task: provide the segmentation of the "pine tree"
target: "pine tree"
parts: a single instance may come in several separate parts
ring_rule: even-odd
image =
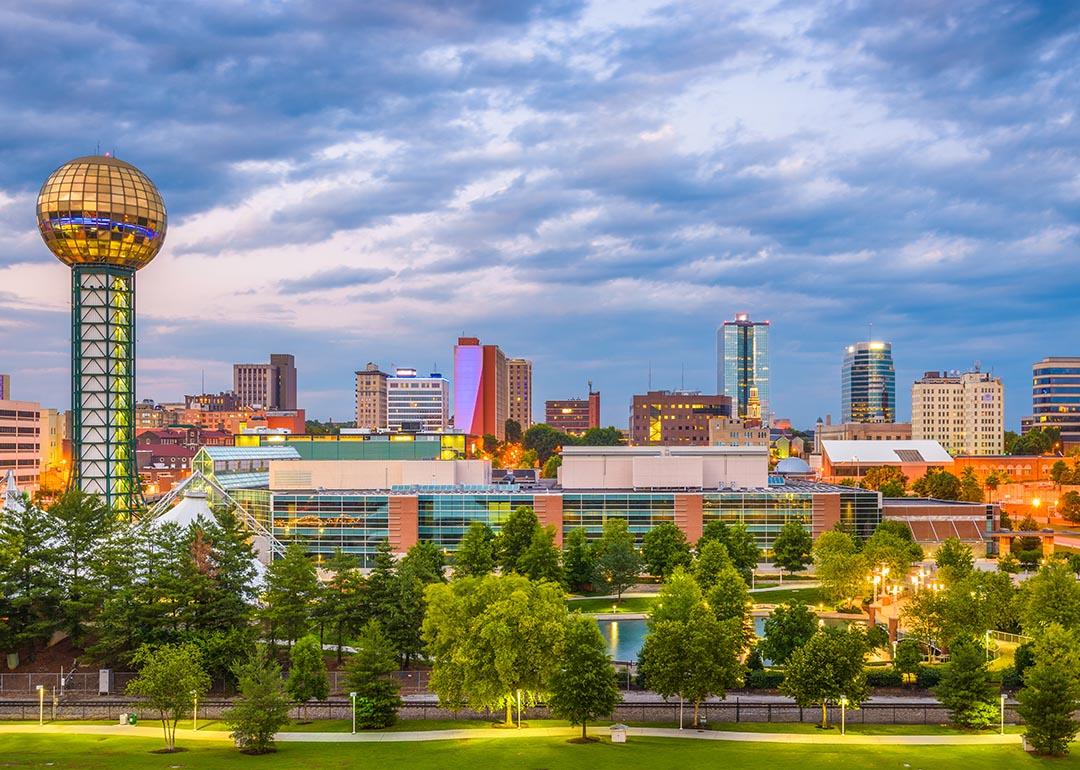
[[[99,497],[74,488],[62,495],[49,509],[49,514],[56,522],[56,548],[59,562],[61,591],[63,596],[61,607],[61,627],[67,631],[76,647],[85,642],[86,622],[102,599],[95,570],[99,556],[108,540],[119,527],[119,518]]]
[[[359,561],[354,555],[345,553],[340,549],[335,549],[334,553],[324,566],[331,575],[320,596],[320,618],[329,626],[331,638],[336,647],[337,663],[341,663],[343,659],[342,648],[346,640],[358,631],[364,614],[366,598],[366,584],[359,570]]]
[[[1018,695],[1020,703],[1019,712],[1026,725],[1025,737],[1039,753],[1060,756],[1066,754],[1079,728],[1073,716],[1076,705],[1080,700],[1080,653],[1075,636],[1056,622],[1043,629],[1035,644],[1034,661],[1023,673],[1024,687]]]
[[[348,658],[346,684],[350,691],[356,693],[356,717],[358,726],[367,729],[388,727],[396,721],[396,713],[401,703],[398,693],[399,688],[397,680],[392,676],[397,669],[397,653],[388,637],[384,634],[380,623],[372,619],[362,628],[355,644],[356,652]]]
[[[581,724],[581,740],[587,740],[587,722],[610,715],[621,698],[616,681],[616,674],[607,653],[607,646],[596,623],[590,617],[570,616],[567,621],[564,650],[561,659],[561,668],[552,676],[551,693],[547,700],[548,705],[555,715],[568,720],[573,725]]]
[[[6,618],[0,642],[4,649],[25,652],[32,659],[38,646],[44,643],[56,628],[63,594],[57,575],[61,558],[55,545],[58,534],[57,520],[32,504],[26,497],[22,509],[9,508],[0,515],[0,556],[3,560],[0,573],[0,615]]]
[[[286,693],[280,666],[270,657],[266,648],[261,645],[252,657],[234,668],[233,673],[238,682],[238,696],[222,717],[231,730],[231,735],[240,751],[247,754],[262,754],[274,751],[274,735],[288,723],[291,703]]]
[[[307,557],[303,547],[295,542],[288,546],[283,557],[273,562],[268,569],[264,599],[266,605],[263,612],[271,638],[283,638],[289,646],[309,628],[314,604],[319,594],[319,585],[314,565]]]
[[[290,651],[290,668],[286,685],[286,690],[293,699],[303,704],[313,699],[325,700],[329,693],[328,675],[322,648],[317,638],[313,635],[307,635],[298,640]]]
[[[966,639],[953,642],[950,649],[950,660],[943,673],[939,685],[933,690],[943,706],[948,709],[955,723],[964,727],[983,728],[993,723],[997,713],[992,704],[996,697],[996,689],[990,679],[986,663],[985,652],[978,643]]]

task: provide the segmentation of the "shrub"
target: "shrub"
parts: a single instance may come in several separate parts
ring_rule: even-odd
[[[940,666],[921,665],[916,674],[916,683],[918,687],[929,689],[938,685],[941,679],[942,674],[942,670]]]
[[[784,679],[784,671],[773,669],[749,670],[746,680],[746,685],[747,689],[755,689],[768,690],[777,689]]]
[[[894,668],[890,667],[888,668],[868,668],[866,671],[866,682],[869,687],[884,688],[901,687],[903,684],[903,674]]]

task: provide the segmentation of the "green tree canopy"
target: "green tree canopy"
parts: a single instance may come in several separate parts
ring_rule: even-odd
[[[302,545],[294,541],[286,549],[283,557],[272,562],[267,571],[263,614],[271,639],[278,638],[284,639],[290,647],[309,627],[315,602],[321,593],[314,564],[307,556]]]
[[[1080,522],[1080,492],[1074,491],[1067,491],[1061,497],[1057,509],[1057,513],[1065,519],[1071,522]]]
[[[587,722],[610,715],[621,698],[616,681],[615,671],[607,654],[607,646],[593,618],[572,615],[568,618],[565,636],[565,644],[560,667],[552,675],[547,704],[555,715],[581,727],[583,740],[587,739]]]
[[[635,546],[633,534],[629,530],[626,520],[621,518],[609,518],[604,523],[601,538],[594,544],[594,553],[596,558],[597,576],[607,589],[614,593],[617,601],[621,599],[622,593],[636,582],[641,570],[641,558]]]
[[[479,521],[473,521],[464,535],[455,554],[454,577],[481,576],[489,573],[495,568],[495,536],[493,531],[486,523]]]
[[[783,525],[775,538],[773,548],[773,563],[781,569],[791,572],[802,572],[812,561],[813,536],[799,521],[789,521]]]
[[[1022,584],[1020,591],[1020,621],[1025,633],[1035,636],[1043,628],[1055,623],[1069,629],[1080,628],[1080,584],[1067,566],[1057,561],[1051,561],[1033,576]]]
[[[963,470],[960,477],[960,482],[959,499],[968,502],[983,502],[984,498],[982,487],[975,474],[973,466],[966,466]]]
[[[822,534],[815,543],[813,551],[816,573],[821,583],[823,591],[830,601],[837,603],[850,600],[860,595],[867,584],[870,566],[866,556],[859,552],[854,537],[844,532],[833,530]]]
[[[1066,754],[1077,733],[1078,726],[1073,715],[1080,698],[1080,651],[1074,631],[1067,630],[1058,623],[1051,623],[1044,627],[1035,643],[1034,662],[1023,674],[1024,686],[1018,696],[1020,703],[1019,712],[1026,726],[1025,737],[1039,753],[1060,756]]]
[[[286,693],[280,666],[271,659],[265,647],[259,645],[255,655],[234,667],[234,675],[238,683],[238,696],[223,716],[237,747],[245,754],[263,754],[274,750],[274,735],[288,723],[291,703]]]
[[[821,705],[822,728],[827,727],[827,706],[838,704],[843,696],[854,707],[860,706],[869,694],[865,676],[864,662],[868,647],[864,634],[858,630],[835,627],[824,627],[817,631],[808,642],[793,652],[788,661],[784,679],[779,691],[791,697],[801,706]]]
[[[691,549],[684,533],[678,526],[671,522],[664,522],[649,530],[644,536],[642,547],[642,560],[648,573],[662,579],[669,575],[677,567],[689,567],[691,560]]]
[[[697,555],[693,562],[692,573],[703,591],[708,591],[716,583],[721,573],[733,566],[725,545],[718,540],[709,539],[701,542]]]
[[[518,561],[531,544],[535,531],[541,526],[532,506],[518,506],[510,515],[502,526],[501,530],[496,540],[496,549],[498,556],[498,563],[504,572],[518,571]]]
[[[329,689],[327,670],[321,645],[315,635],[306,635],[297,641],[290,651],[290,668],[286,688],[288,693],[294,700],[303,703],[313,699],[324,700],[328,697]]]
[[[950,648],[950,661],[945,667],[939,685],[933,690],[939,700],[949,711],[953,721],[960,726],[975,728],[985,728],[994,722],[997,711],[992,704],[998,693],[990,679],[984,650],[980,644],[971,639],[954,640]]]
[[[533,425],[525,431],[522,441],[523,447],[527,450],[532,450],[536,452],[539,461],[544,464],[564,446],[574,443],[567,435],[543,423]]]
[[[764,636],[758,648],[762,657],[772,661],[773,665],[784,665],[795,651],[808,642],[818,629],[817,618],[807,605],[798,601],[792,600],[776,607],[764,623]]]
[[[388,727],[396,721],[396,715],[401,703],[398,682],[392,675],[397,669],[397,651],[377,620],[370,620],[362,627],[355,644],[355,653],[348,659],[346,671],[346,685],[350,692],[356,692],[355,710],[357,726],[367,730]]]
[[[134,655],[134,662],[139,668],[138,676],[127,685],[127,694],[145,699],[149,707],[158,713],[163,728],[167,752],[176,751],[176,727],[179,720],[190,714],[196,697],[203,697],[210,688],[210,679],[203,667],[201,655],[196,647],[190,644],[164,645],[157,648],[143,647]]]
[[[428,653],[433,664],[430,685],[442,704],[451,708],[467,705],[474,708],[495,708],[505,706],[507,723],[512,722],[512,709],[518,690],[530,701],[548,690],[561,661],[567,613],[562,591],[550,582],[535,583],[519,575],[489,575],[479,578],[470,577],[427,587],[428,610],[422,627]]]
[[[862,486],[868,489],[880,491],[884,497],[899,497],[905,495],[908,479],[897,466],[878,466],[867,469],[862,481]]]
[[[565,577],[561,560],[561,554],[555,543],[555,527],[551,525],[544,527],[538,526],[534,531],[531,543],[518,560],[518,571],[535,581],[546,580],[560,585],[564,583]]]
[[[592,547],[588,542],[585,530],[581,528],[574,528],[564,536],[563,562],[568,586],[572,591],[582,591],[591,586],[596,577],[597,569],[597,563]]]
[[[961,483],[959,478],[950,472],[931,467],[927,469],[925,475],[913,483],[912,490],[917,496],[944,500],[959,500],[961,493]]]
[[[949,570],[950,579],[961,579],[971,573],[974,568],[974,557],[971,548],[957,537],[949,537],[941,543],[934,555],[935,560],[939,569],[945,569]]]

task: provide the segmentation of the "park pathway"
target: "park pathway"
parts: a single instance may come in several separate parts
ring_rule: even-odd
[[[627,728],[628,736],[720,741],[831,745],[1014,745],[1022,742],[1019,734],[961,735],[879,735],[856,734],[840,735],[838,730],[820,734],[798,733],[766,733],[646,727]],[[407,742],[482,739],[570,738],[580,735],[580,729],[571,727],[536,727],[523,729],[489,728],[385,732],[366,732],[354,734],[339,732],[283,732],[276,735],[276,740],[284,742],[340,742],[344,743]],[[161,726],[73,725],[0,724],[0,733],[113,735],[162,739]],[[187,741],[229,741],[228,733],[220,730],[194,731],[179,728],[176,741],[180,745]],[[599,737],[610,735],[608,727],[589,728],[590,735]]]

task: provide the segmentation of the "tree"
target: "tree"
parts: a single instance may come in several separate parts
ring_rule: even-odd
[[[1060,428],[1053,426],[1047,427],[1035,427],[1019,436],[1012,432],[1006,432],[1006,438],[1005,448],[1006,454],[1015,455],[1045,455],[1054,452],[1060,441]]]
[[[321,645],[315,635],[307,635],[298,640],[290,651],[290,667],[286,688],[289,695],[296,701],[303,704],[313,699],[324,700],[328,697],[329,689],[327,670]]]
[[[397,653],[378,620],[370,620],[361,630],[355,644],[356,651],[347,662],[346,685],[351,692],[356,692],[356,720],[359,727],[366,729],[374,729],[388,727],[396,721],[396,713],[401,704],[398,681],[391,676],[397,669]]]
[[[950,537],[943,541],[935,553],[935,560],[939,569],[948,569],[950,578],[954,579],[966,577],[974,568],[974,558],[971,548],[957,537]]]
[[[693,560],[692,572],[703,592],[707,592],[716,582],[720,574],[725,570],[733,566],[725,545],[718,540],[710,539],[700,543],[697,557]]]
[[[961,483],[959,478],[950,472],[931,467],[927,469],[925,475],[913,483],[912,490],[917,496],[944,500],[959,500],[961,492]]]
[[[621,600],[622,593],[636,582],[641,570],[641,559],[635,547],[633,534],[629,530],[626,520],[619,518],[609,518],[604,523],[601,536],[594,546],[597,566],[597,576],[606,587],[616,595],[616,601]]]
[[[966,466],[962,472],[960,478],[960,482],[959,499],[967,502],[983,502],[984,498],[982,487],[975,475],[973,466]]]
[[[176,751],[175,740],[177,722],[191,712],[195,698],[204,696],[210,686],[210,679],[204,669],[199,651],[191,644],[175,645],[164,645],[155,649],[143,646],[134,657],[134,661],[140,668],[138,676],[127,685],[127,694],[145,698],[149,707],[157,711],[163,728],[167,752]]]
[[[345,553],[340,549],[335,549],[334,555],[324,565],[331,575],[320,595],[320,615],[330,626],[332,636],[336,649],[336,654],[338,665],[343,661],[343,648],[346,638],[352,636],[358,629],[358,624],[364,613],[366,596],[364,580],[359,571],[359,561],[354,555]]]
[[[748,583],[751,579],[752,571],[756,568],[761,557],[761,552],[747,526],[740,522],[727,528],[727,536],[724,542],[733,565]]]
[[[642,547],[642,560],[648,573],[662,579],[667,576],[677,567],[689,567],[691,560],[690,546],[683,531],[672,522],[664,522],[649,530],[644,536]]]
[[[529,703],[548,690],[561,660],[567,613],[561,589],[548,582],[534,583],[519,574],[461,578],[448,584],[431,584],[426,590],[427,612],[423,624],[423,634],[433,666],[429,685],[444,706],[455,709],[467,705],[473,708],[505,708],[507,725],[512,722],[512,709],[519,691]]]
[[[1060,488],[1063,484],[1070,483],[1072,479],[1072,472],[1067,463],[1063,460],[1056,460],[1051,468],[1050,475],[1051,480]]]
[[[812,561],[813,536],[799,521],[788,521],[781,529],[774,540],[773,551],[773,563],[781,569],[791,572],[802,572]]]
[[[1025,737],[1039,753],[1060,756],[1066,754],[1078,728],[1073,713],[1080,698],[1080,656],[1075,635],[1055,622],[1045,628],[1035,643],[1034,663],[1023,673],[1025,687],[1019,693],[1019,712],[1026,725]]]
[[[741,630],[743,638],[740,653],[754,645],[755,633],[750,613],[752,605],[749,589],[739,572],[732,567],[720,573],[716,582],[706,595],[708,605],[719,621],[733,621]]]
[[[464,535],[455,554],[454,577],[479,576],[490,573],[495,567],[495,535],[491,529],[486,523],[479,521],[473,521]]]
[[[771,661],[773,665],[785,665],[795,651],[807,643],[817,631],[817,618],[804,603],[792,600],[776,607],[764,623],[764,638],[758,646],[761,656]]]
[[[625,444],[622,432],[619,428],[613,426],[609,426],[604,428],[590,428],[579,438],[574,443],[581,446],[619,446]]]
[[[742,647],[742,630],[737,620],[719,621],[698,595],[700,600],[692,607],[686,620],[649,618],[649,629],[640,656],[640,669],[649,688],[666,698],[677,695],[694,703],[693,721],[697,725],[700,703],[712,695],[724,696],[727,689],[737,686],[743,677],[738,655]],[[688,584],[697,588],[691,579]]]
[[[120,520],[100,497],[72,488],[63,494],[49,509],[50,517],[56,521],[56,551],[59,569],[60,587],[62,597],[60,625],[70,636],[75,646],[82,646],[85,640],[86,622],[101,599],[95,574],[95,567],[104,549],[104,545],[120,525]]]
[[[565,644],[560,667],[553,675],[551,681],[551,693],[546,702],[554,715],[569,720],[572,725],[581,725],[583,741],[587,739],[587,722],[611,715],[621,697],[616,681],[615,671],[607,654],[607,645],[594,620],[588,617],[570,616],[567,621]]]
[[[521,424],[517,421],[512,419],[507,419],[504,424],[504,429],[505,441],[514,444],[521,442],[523,436]]]
[[[1068,491],[1063,494],[1060,499],[1057,511],[1063,518],[1071,522],[1080,522],[1080,492],[1074,491]]]
[[[539,521],[532,506],[518,506],[510,515],[502,526],[496,541],[497,545],[498,562],[504,572],[518,571],[518,560],[531,544],[535,530],[539,528]]]
[[[267,623],[271,640],[280,635],[291,648],[294,641],[305,633],[310,624],[312,608],[321,592],[314,564],[307,556],[301,543],[293,542],[286,549],[283,557],[272,562],[267,571],[263,616]]]
[[[411,546],[402,558],[398,567],[398,572],[409,572],[425,584],[436,582],[445,582],[444,570],[446,565],[446,561],[443,551],[434,543],[430,541],[419,541]]]
[[[223,716],[237,747],[245,754],[262,754],[274,751],[274,736],[289,720],[290,701],[286,693],[279,665],[271,659],[265,647],[260,646],[253,657],[234,668],[234,675],[238,682],[238,696]]]
[[[1080,586],[1069,568],[1060,562],[1052,561],[1023,583],[1020,590],[1020,621],[1025,633],[1034,636],[1040,629],[1056,623],[1067,629],[1080,627]]]
[[[28,498],[24,498],[23,505],[5,509],[0,517],[0,605],[0,649],[12,651],[28,650],[32,659],[35,648],[45,642],[56,628],[62,594],[57,574],[61,557],[55,545],[58,536],[56,519],[33,505]]]
[[[536,581],[545,580],[562,585],[565,577],[560,559],[561,553],[554,543],[556,531],[554,526],[550,525],[545,527],[537,526],[534,531],[532,540],[529,546],[518,560],[518,570],[530,579]]]
[[[864,634],[857,630],[825,627],[818,630],[805,645],[793,652],[788,661],[784,679],[779,688],[782,693],[791,697],[801,706],[821,705],[822,729],[828,728],[827,706],[839,703],[841,697],[846,697],[849,706],[859,707],[868,695],[864,667],[867,645]]]
[[[898,522],[883,521],[866,542],[863,547],[863,554],[870,565],[874,567],[882,565],[887,566],[893,574],[902,578],[906,575],[912,563],[923,558],[923,552],[920,546],[914,542],[906,525]],[[902,533],[898,531],[897,524],[903,529]]]
[[[993,703],[997,693],[989,677],[984,649],[971,638],[954,642],[950,647],[950,661],[945,667],[939,684],[933,691],[944,707],[948,709],[954,722],[964,727],[985,728],[994,722],[997,713]]]
[[[524,449],[535,451],[538,459],[542,464],[546,464],[550,457],[556,454],[560,448],[573,443],[567,435],[543,423],[538,423],[527,429],[523,435],[522,442]]]
[[[581,528],[575,528],[566,534],[564,539],[563,562],[567,584],[572,591],[582,591],[591,586],[595,578],[597,566],[593,550],[588,542],[585,530]]]
[[[897,643],[893,660],[893,667],[903,677],[915,675],[918,671],[923,659],[922,649],[916,639],[904,638]]]
[[[866,557],[858,551],[853,537],[845,532],[833,530],[824,533],[818,538],[813,550],[816,573],[820,581],[824,592],[832,602],[837,603],[850,600],[859,595],[865,587],[869,570],[869,564]]]
[[[562,464],[562,459],[561,455],[553,455],[543,463],[541,473],[541,478],[548,479],[556,479],[558,475],[558,470]]]
[[[865,488],[880,491],[884,497],[903,497],[906,491],[908,479],[896,466],[880,466],[868,468],[861,483]]]

